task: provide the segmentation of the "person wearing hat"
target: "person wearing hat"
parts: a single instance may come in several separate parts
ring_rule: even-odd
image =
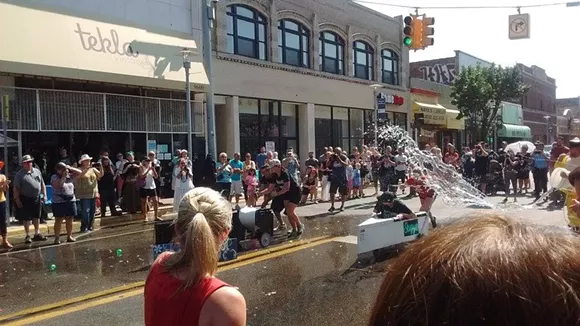
[[[285,209],[291,228],[288,232],[289,237],[299,236],[303,233],[304,227],[295,211],[296,207],[300,204],[301,194],[300,189],[294,179],[289,176],[287,172],[282,169],[282,165],[280,161],[276,159],[271,159],[268,164],[269,167],[270,183],[268,188],[261,192],[262,196],[269,194],[271,198],[273,198],[271,207],[274,212],[280,212]]]
[[[139,195],[139,188],[137,184],[137,181],[140,169],[140,165],[138,161],[135,160],[135,156],[133,152],[129,150],[125,156],[127,160],[123,167],[121,175],[123,179],[122,199],[122,203],[125,210],[130,214],[135,214],[140,210],[141,206],[141,201]]]
[[[376,216],[380,218],[412,219],[417,217],[405,204],[400,201],[396,199],[396,195],[391,192],[385,192],[377,197],[377,202],[372,213]]]
[[[79,169],[81,173],[75,176],[75,196],[80,202],[81,228],[81,232],[92,231],[96,208],[96,201],[98,194],[98,182],[104,173],[102,166],[100,163],[97,168],[91,166],[91,161],[93,158],[86,154],[83,154],[79,160]]]
[[[25,233],[25,243],[29,245],[33,241],[45,241],[46,237],[40,234],[39,227],[42,207],[42,203],[46,200],[46,187],[40,170],[33,166],[34,159],[29,155],[24,155],[21,160],[22,164],[22,169],[14,176],[14,199],[16,206],[16,214],[18,219],[23,222]],[[31,239],[29,232],[31,220],[34,227],[34,237]]]
[[[0,174],[0,236],[2,239],[2,247],[5,249],[10,249],[14,247],[8,242],[7,231],[8,221],[6,213],[6,198],[5,194],[9,187],[10,182],[4,174]],[[0,170],[4,169],[4,162],[0,160]]]
[[[72,237],[73,225],[73,220],[77,213],[77,208],[75,194],[75,185],[73,181],[73,176],[82,174],[81,170],[72,167],[60,161],[56,166],[55,170],[55,174],[51,176],[51,184],[53,188],[52,209],[53,215],[55,219],[54,227],[55,241],[54,239],[55,244],[60,244],[60,237],[63,219],[65,221],[65,225],[67,237],[67,242],[75,242],[76,240]]]

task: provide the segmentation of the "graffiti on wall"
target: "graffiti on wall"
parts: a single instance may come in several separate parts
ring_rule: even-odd
[[[419,67],[419,71],[423,74],[422,78],[429,81],[448,85],[453,84],[457,76],[456,73],[455,64],[451,63],[443,64],[438,63],[428,66],[423,66]]]

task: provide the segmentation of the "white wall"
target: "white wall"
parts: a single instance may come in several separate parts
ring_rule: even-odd
[[[151,27],[160,29],[188,34],[192,34],[192,29],[197,30],[201,30],[201,0],[37,0],[33,1],[13,0],[2,0],[1,2],[6,2],[28,7],[36,8],[68,14],[79,14],[91,19],[100,19],[111,20],[115,23],[126,23],[135,25],[139,27]],[[192,3],[194,10],[194,15],[192,20]]]

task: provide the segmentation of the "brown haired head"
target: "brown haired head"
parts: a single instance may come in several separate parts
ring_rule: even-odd
[[[580,325],[580,239],[569,232],[545,229],[518,223],[502,216],[485,216],[461,220],[447,227],[438,230],[411,245],[390,267],[381,286],[372,314],[369,325],[447,325],[451,326],[506,325]]]

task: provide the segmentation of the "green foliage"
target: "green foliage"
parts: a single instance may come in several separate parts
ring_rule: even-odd
[[[501,102],[508,102],[519,103],[522,96],[526,93],[528,86],[523,84],[523,79],[521,70],[516,67],[503,68],[500,66],[493,65],[490,67],[482,67],[480,66],[463,68],[452,86],[452,104],[456,106],[460,112],[458,119],[465,117],[466,123],[466,128],[471,134],[474,140],[485,140],[487,136],[492,134],[494,124],[498,123],[498,115]]]

